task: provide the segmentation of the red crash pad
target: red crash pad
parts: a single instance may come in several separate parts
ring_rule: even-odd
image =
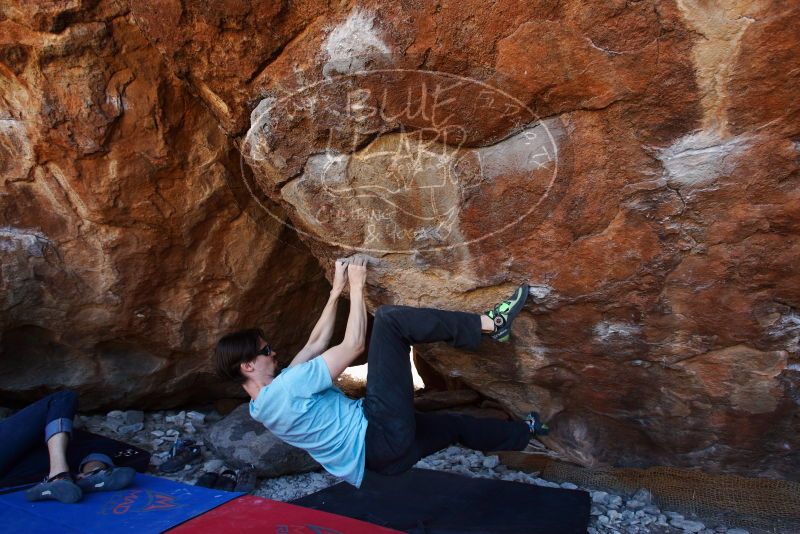
[[[329,513],[249,495],[246,495],[223,504],[168,531],[177,534],[235,532],[239,534],[249,533],[268,534],[401,534],[397,531],[361,521]]]

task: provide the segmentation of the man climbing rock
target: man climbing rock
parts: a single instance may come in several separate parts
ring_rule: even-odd
[[[476,350],[484,333],[501,342],[508,342],[513,321],[524,305],[528,292],[527,284],[520,286],[511,297],[483,314],[403,306],[381,306],[377,309],[369,345],[369,359],[366,396],[357,400],[349,399],[334,385],[337,378],[363,351],[366,345],[367,316],[364,295],[368,258],[358,255],[345,260],[337,260],[330,298],[304,347],[279,374],[277,368],[276,354],[261,329],[251,329],[226,335],[218,342],[215,357],[218,374],[241,384],[251,398],[250,414],[278,437],[291,445],[304,449],[330,473],[360,488],[366,468],[384,474],[398,474],[409,469],[421,458],[455,443],[480,451],[524,449],[534,434],[544,435],[548,430],[534,411],[522,421],[505,421],[454,414],[436,414],[415,412],[413,402],[413,384],[409,354],[411,345],[444,341],[457,348]],[[329,348],[336,314],[336,303],[349,279],[350,309],[344,338],[341,343]]]

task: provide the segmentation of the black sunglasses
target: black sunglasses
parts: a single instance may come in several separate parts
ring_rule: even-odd
[[[269,356],[272,352],[271,346],[268,344],[263,347],[263,348],[256,352],[256,356],[261,355]]]

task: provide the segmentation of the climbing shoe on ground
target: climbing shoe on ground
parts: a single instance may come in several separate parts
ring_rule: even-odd
[[[165,473],[173,473],[182,469],[187,465],[193,465],[199,463],[201,459],[201,449],[192,439],[178,439],[172,447],[166,460],[160,465],[159,470]]]
[[[110,466],[112,467],[100,468],[84,474],[77,479],[77,484],[84,493],[103,491],[113,491],[125,488],[131,484],[135,475],[135,469],[128,467],[122,467]]]
[[[527,283],[519,286],[510,298],[499,303],[492,309],[484,313],[493,321],[495,329],[489,334],[492,339],[501,342],[508,342],[510,338],[511,325],[514,319],[522,309],[528,296],[529,287]]]
[[[63,472],[46,479],[42,482],[25,491],[25,496],[28,501],[53,500],[68,504],[74,503],[82,499],[83,494],[81,488],[75,483],[71,474],[67,472]]]
[[[528,426],[532,435],[535,436],[545,436],[549,433],[549,429],[548,425],[543,422],[539,413],[535,411],[528,413],[524,420]]]

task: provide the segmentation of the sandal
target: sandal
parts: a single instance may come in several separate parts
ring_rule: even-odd
[[[220,473],[218,479],[214,485],[214,489],[219,489],[225,491],[233,491],[236,486],[237,482],[237,476],[235,471],[227,469]]]
[[[203,473],[194,485],[208,488],[214,488],[219,476],[217,473],[211,472]]]
[[[254,468],[252,466],[239,470],[237,482],[234,490],[238,492],[248,493],[254,490],[257,482],[256,475]]]

